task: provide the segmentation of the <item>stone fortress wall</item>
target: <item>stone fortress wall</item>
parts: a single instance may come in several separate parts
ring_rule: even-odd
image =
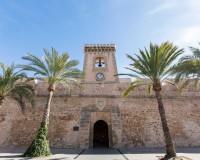
[[[126,147],[164,147],[164,139],[159,114],[157,107],[157,102],[154,96],[154,93],[148,94],[146,88],[139,88],[126,99],[121,96],[124,90],[128,85],[128,81],[120,80],[122,82],[104,83],[99,83],[83,84],[85,91],[81,91],[76,88],[72,89],[70,94],[63,86],[58,86],[51,103],[51,107],[49,131],[49,137],[50,145],[55,148],[85,148],[92,147],[93,143],[93,127],[95,122],[99,120],[103,120],[108,124],[109,140],[109,145],[111,148]],[[193,89],[189,87],[181,96],[178,96],[176,88],[172,86],[164,86],[162,91],[164,107],[165,107],[167,118],[174,142],[177,147],[200,147],[200,91],[193,91]],[[5,101],[4,105],[0,107],[0,147],[6,147],[10,148],[19,147],[28,147],[36,135],[43,115],[43,109],[46,103],[47,85],[45,82],[40,82],[36,87],[37,91],[37,95],[35,98],[35,108],[27,107],[23,114],[15,101],[8,99]]]

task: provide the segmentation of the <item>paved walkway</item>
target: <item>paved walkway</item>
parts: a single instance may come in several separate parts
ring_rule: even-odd
[[[20,156],[24,153],[25,149],[0,149],[0,160],[29,160],[27,159],[36,160],[157,160],[164,155],[164,149],[143,149],[136,148],[132,149],[85,149],[87,150],[79,149],[53,149],[52,151],[53,155],[47,158],[24,158]],[[184,158],[183,160],[200,160],[200,148],[180,148],[176,150],[178,154],[177,155]]]
[[[81,155],[78,156],[80,157],[77,157],[77,160],[126,160],[123,156],[118,150],[114,149],[89,149],[85,150]]]

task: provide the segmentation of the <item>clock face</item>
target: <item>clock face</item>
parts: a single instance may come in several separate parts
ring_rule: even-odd
[[[97,73],[96,77],[98,81],[99,80],[100,81],[104,79],[104,74],[102,73]]]

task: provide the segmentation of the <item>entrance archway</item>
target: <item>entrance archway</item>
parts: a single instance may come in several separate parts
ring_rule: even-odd
[[[93,137],[93,145],[94,149],[96,147],[109,147],[108,129],[108,125],[105,121],[101,120],[99,120],[94,124]]]

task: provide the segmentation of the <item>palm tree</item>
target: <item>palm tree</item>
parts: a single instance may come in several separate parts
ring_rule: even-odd
[[[162,101],[161,91],[162,87],[162,82],[166,81],[165,82],[172,84],[174,84],[166,78],[169,77],[173,68],[172,64],[176,59],[177,57],[183,53],[183,49],[179,49],[171,43],[167,42],[165,42],[160,45],[154,44],[150,44],[149,52],[145,47],[144,51],[140,49],[140,55],[136,54],[135,54],[133,58],[130,54],[126,56],[133,62],[129,65],[132,67],[128,68],[125,68],[132,72],[133,73],[127,74],[117,74],[120,75],[125,75],[136,78],[135,82],[131,82],[129,88],[124,92],[123,96],[128,96],[128,94],[136,88],[143,85],[147,85],[149,90],[152,89],[155,91],[155,95],[158,103],[158,108],[160,116],[166,144],[166,154],[164,158],[165,159],[171,158],[172,157],[176,157],[176,153],[171,136],[169,128],[167,123],[165,111]]]
[[[47,82],[48,80],[48,96],[45,108],[44,109],[43,117],[40,129],[39,130],[37,136],[24,154],[24,156],[31,157],[49,156],[51,154],[47,137],[48,128],[50,111],[50,105],[53,94],[56,89],[56,85],[61,83],[62,84],[69,88],[73,85],[79,86],[79,82],[74,78],[81,78],[83,74],[79,69],[75,68],[78,64],[79,62],[75,60],[69,60],[69,56],[68,53],[64,53],[60,55],[59,55],[57,51],[52,47],[51,54],[48,50],[44,49],[45,55],[41,61],[36,55],[30,53],[23,57],[21,58],[28,61],[30,62],[30,63],[26,65],[19,65],[20,68],[27,71],[31,71],[35,72],[35,75],[39,75],[43,77]]]
[[[184,56],[180,59],[178,64],[177,65],[174,70],[174,72],[176,75],[175,81],[178,83],[179,82],[182,80],[185,80],[180,89],[181,89],[181,92],[183,88],[185,88],[189,83],[193,83],[196,90],[197,86],[198,88],[200,77],[200,49],[192,47],[190,47],[190,49],[192,53],[192,55],[188,55]]]
[[[17,71],[15,72],[16,67],[13,63],[9,66],[7,66],[2,63],[0,63],[0,68],[2,69],[2,73],[0,76],[0,105],[3,105],[5,98],[8,97],[15,99],[19,104],[23,112],[25,108],[25,100],[31,103],[34,92],[34,91],[33,87],[27,83],[30,79],[27,79],[27,78],[26,74],[19,71]]]

